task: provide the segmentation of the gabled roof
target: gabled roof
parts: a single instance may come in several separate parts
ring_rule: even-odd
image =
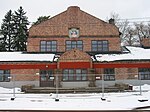
[[[73,49],[68,51],[67,51],[63,54],[62,54],[58,60],[60,62],[92,62],[92,60],[90,56],[91,55],[89,55],[86,53],[78,49]]]
[[[80,35],[87,36],[100,36],[109,36],[113,35],[114,36],[118,36],[119,38],[119,32],[118,28],[114,25],[104,22],[104,21],[97,18],[81,10],[80,9],[79,7],[75,6],[71,6],[65,11],[53,17],[48,20],[41,23],[37,25],[34,25],[30,28],[29,33],[29,37],[34,36],[67,36],[68,34],[68,29],[73,27],[75,28],[79,28],[80,30]]]

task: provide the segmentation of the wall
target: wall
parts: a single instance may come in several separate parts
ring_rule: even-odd
[[[81,87],[88,87],[89,83],[88,81],[84,81],[80,82],[79,81],[77,82],[61,82],[62,87],[67,88],[68,86],[68,88]]]
[[[143,38],[142,43],[143,46],[146,47],[150,47],[150,38]]]
[[[127,84],[135,86],[137,86],[146,84],[150,85],[150,81],[148,80],[141,80],[141,81],[136,79],[133,79],[129,80],[122,80],[108,81],[104,81],[104,85],[105,87],[112,86],[116,84]],[[96,80],[96,87],[102,87],[102,81],[100,80]]]
[[[20,88],[23,86],[21,85],[34,85],[35,87],[39,87],[39,81],[15,81],[15,82],[15,86],[13,81],[12,81],[8,82],[0,82],[0,86],[2,87],[9,88],[14,88],[14,86]]]
[[[40,52],[40,41],[43,40],[56,40],[57,42],[57,52],[65,52],[66,50],[66,44],[65,46],[66,40],[82,40],[83,42],[83,51],[88,52],[92,51],[91,50],[91,41],[94,40],[108,40],[109,46],[109,51],[115,51],[119,52],[121,51],[120,44],[120,38],[116,37],[110,38],[112,37],[104,37],[106,38],[102,37],[103,38],[99,37],[80,37],[76,39],[71,39],[68,37],[56,38],[50,37],[32,38],[31,37],[28,39],[28,43],[27,50],[29,52]]]
[[[60,52],[65,52],[65,41],[68,40],[83,40],[84,46],[83,52],[84,51],[91,51],[91,40],[108,40],[109,42],[109,50],[112,51],[121,51],[120,45],[119,30],[115,25],[110,24],[83,11],[78,7],[74,6],[73,6],[71,7],[70,7],[65,11],[53,17],[48,20],[41,23],[37,25],[32,26],[29,30],[28,44],[27,49],[28,52],[40,52],[40,40],[57,40],[58,46],[57,51]],[[76,39],[71,39],[68,37],[69,33],[68,30],[71,28],[78,28],[80,37]]]
[[[61,36],[68,35],[68,29],[73,27],[75,28],[79,28],[80,30],[80,35],[89,36],[93,35],[94,36],[109,36],[107,35],[119,36],[119,32],[118,28],[114,25],[108,23],[85,12],[79,9],[81,8],[74,6],[72,7],[70,7],[65,11],[53,17],[52,17],[48,20],[41,23],[37,25],[33,25],[29,30],[29,36]]]
[[[0,82],[0,86],[9,88],[13,88],[14,86],[17,87],[21,88],[22,85],[26,85],[30,84],[28,85],[33,85],[37,87],[39,87],[39,75],[35,74],[38,73],[39,73],[39,69],[11,69],[10,72],[10,76],[12,77],[10,81],[11,82]]]
[[[136,77],[138,74],[138,68],[116,68],[115,70],[116,76],[116,80],[130,79],[136,79]]]
[[[39,73],[39,69],[12,69],[11,71],[11,75],[14,76],[15,76],[15,80],[18,81],[38,81],[39,80],[39,76],[35,74],[38,73]]]

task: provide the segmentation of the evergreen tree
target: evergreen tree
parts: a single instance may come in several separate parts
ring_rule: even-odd
[[[44,21],[48,20],[50,17],[51,16],[39,16],[41,17],[37,18],[37,21],[32,24],[35,25],[39,24]]]
[[[20,7],[16,12],[15,10],[14,19],[14,29],[15,27],[14,38],[15,36],[13,43],[13,48],[17,51],[26,51],[27,40],[28,34],[28,29],[27,25],[29,25],[29,22],[27,16],[25,16],[26,12],[25,13],[22,7]]]
[[[7,51],[6,46],[6,42],[5,38],[1,35],[0,40],[0,51]]]
[[[13,14],[11,10],[9,10],[6,14],[4,19],[3,20],[1,27],[0,34],[0,50],[3,51],[11,51],[12,49],[12,44],[14,35],[13,34],[14,29],[13,26]]]

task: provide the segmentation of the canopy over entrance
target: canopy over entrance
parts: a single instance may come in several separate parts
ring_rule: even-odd
[[[68,51],[61,55],[61,56],[58,61],[58,67],[56,68],[63,68],[61,69],[66,68],[92,68],[92,60],[90,56],[89,54],[88,56],[88,54],[77,49],[73,49],[69,51]]]

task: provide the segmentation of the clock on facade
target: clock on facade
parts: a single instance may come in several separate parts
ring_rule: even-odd
[[[70,30],[69,28],[69,37],[72,38],[78,38],[79,36],[79,29],[75,28],[71,28]]]

